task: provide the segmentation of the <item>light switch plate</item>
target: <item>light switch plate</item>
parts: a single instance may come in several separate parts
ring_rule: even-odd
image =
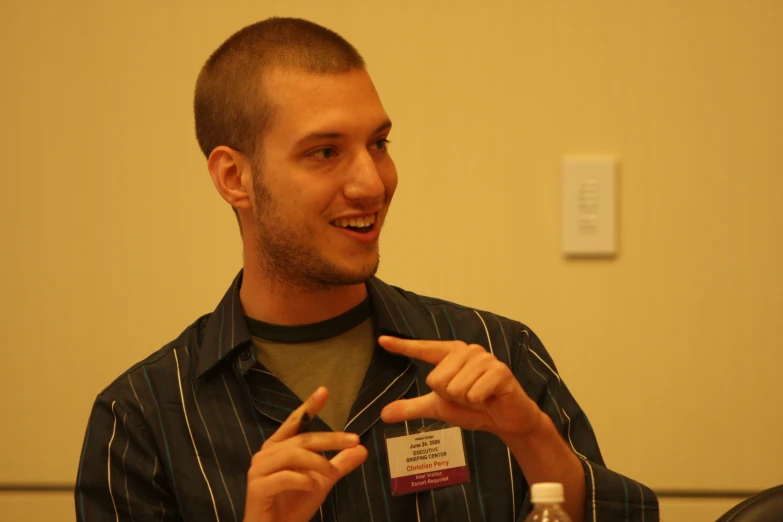
[[[563,251],[567,256],[578,257],[611,257],[617,254],[616,178],[617,162],[613,156],[586,156],[582,157],[568,156],[562,160],[562,233]]]

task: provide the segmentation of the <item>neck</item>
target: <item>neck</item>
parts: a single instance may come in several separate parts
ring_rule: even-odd
[[[333,318],[353,308],[362,302],[368,296],[365,283],[353,285],[331,286],[317,289],[296,287],[292,285],[283,285],[266,275],[253,263],[245,263],[240,294],[240,300],[246,315],[254,319],[273,324],[285,326],[295,326],[315,323]]]

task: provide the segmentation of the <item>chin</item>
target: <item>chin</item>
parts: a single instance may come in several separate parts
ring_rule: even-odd
[[[346,275],[348,279],[352,279],[355,283],[353,284],[363,283],[367,281],[373,277],[376,273],[378,269],[378,264],[376,263],[371,266],[367,266]]]
[[[354,266],[343,270],[341,279],[345,282],[342,284],[358,284],[366,282],[376,274],[379,266],[379,260],[376,256],[375,258],[359,265],[354,263]]]

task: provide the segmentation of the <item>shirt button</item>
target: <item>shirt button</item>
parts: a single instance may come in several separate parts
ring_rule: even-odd
[[[240,355],[240,359],[243,361],[247,361],[251,356],[251,354],[249,349],[245,349],[241,351]]]

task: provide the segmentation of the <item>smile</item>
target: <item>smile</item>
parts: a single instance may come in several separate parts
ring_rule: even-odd
[[[334,226],[347,229],[352,231],[364,233],[371,231],[375,222],[376,222],[377,213],[370,214],[372,215],[346,218],[340,218],[333,221],[330,223]]]

